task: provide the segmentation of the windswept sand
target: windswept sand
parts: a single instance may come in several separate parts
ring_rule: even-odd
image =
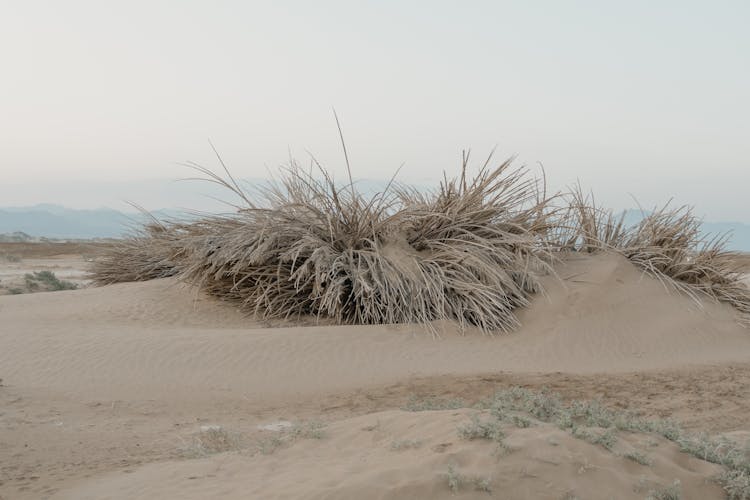
[[[458,440],[454,429],[470,410],[418,413],[395,411],[412,394],[459,394],[471,400],[506,385],[548,386],[574,398],[597,397],[609,404],[642,409],[653,416],[675,415],[696,428],[713,431],[749,430],[750,332],[737,324],[737,312],[723,304],[694,302],[641,273],[619,255],[575,256],[557,268],[560,279],[546,279],[546,293],[520,314],[521,330],[492,338],[470,331],[460,335],[451,324],[436,325],[437,336],[419,326],[304,326],[288,324],[262,324],[171,279],[62,292],[0,297],[0,472],[0,498],[450,498],[452,494],[441,475],[452,462],[464,473],[492,475],[495,494],[505,498],[558,498],[573,489],[581,498],[646,496],[635,491],[639,477],[682,480],[684,499],[721,497],[716,486],[703,483],[715,470],[680,453],[666,442],[655,449],[655,466],[644,468],[547,426],[519,429],[511,436],[520,449],[497,461],[485,444]],[[220,425],[252,441],[263,434],[256,426],[282,418],[295,421],[323,418],[328,423],[325,440],[301,440],[267,455],[238,451],[194,459],[185,458],[185,447],[203,425]],[[416,450],[391,451],[391,440],[419,438],[426,443]],[[384,421],[382,437],[360,428]],[[561,445],[552,447],[545,441],[552,433]],[[440,453],[433,449],[444,441],[453,443]]]

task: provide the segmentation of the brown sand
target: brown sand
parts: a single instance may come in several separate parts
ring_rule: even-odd
[[[549,386],[571,397],[598,397],[610,404],[639,408],[654,416],[676,415],[697,429],[730,431],[747,430],[750,333],[738,325],[735,310],[717,303],[698,304],[638,272],[629,262],[615,255],[573,257],[557,269],[562,281],[547,279],[547,292],[520,314],[522,330],[492,339],[471,331],[460,336],[451,325],[436,325],[439,339],[421,327],[264,325],[247,318],[231,306],[215,302],[170,279],[64,292],[0,297],[0,450],[0,498],[299,498],[355,498],[447,498],[452,495],[442,475],[450,462],[468,474],[492,475],[495,495],[514,484],[505,498],[560,498],[568,489],[586,497],[644,498],[636,482],[645,473],[648,481],[681,478],[684,498],[711,498],[719,494],[715,486],[701,483],[714,470],[704,463],[695,463],[666,443],[658,447],[653,468],[644,468],[544,425],[514,432],[519,450],[497,461],[482,443],[457,441],[455,427],[468,410],[412,414],[394,410],[412,394],[456,394],[472,399],[505,385]],[[184,449],[202,425],[220,425],[251,440],[262,434],[257,425],[282,418],[294,421],[321,417],[329,423],[325,440],[301,440],[268,456],[238,452],[187,460]],[[422,439],[426,444],[416,450],[393,452],[388,445],[397,439]],[[361,428],[376,420],[388,422],[381,440]],[[450,440],[450,450],[439,454],[434,447]],[[545,440],[553,433],[560,445],[552,448]]]

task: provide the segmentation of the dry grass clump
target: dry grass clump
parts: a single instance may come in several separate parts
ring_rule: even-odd
[[[95,284],[100,285],[124,282],[142,281],[173,276],[179,272],[178,263],[185,254],[185,250],[182,246],[183,239],[186,234],[186,228],[178,224],[153,221],[139,229],[127,238],[113,242],[99,252],[99,256],[92,262],[91,277]]]
[[[540,290],[538,278],[549,270],[554,250],[587,252],[618,251],[646,272],[694,297],[708,296],[735,306],[750,321],[750,291],[744,283],[736,254],[725,250],[725,237],[706,241],[700,233],[700,222],[687,207],[658,209],[633,226],[625,226],[624,219],[598,207],[592,197],[577,187],[555,207],[545,192],[544,181],[530,177],[525,169],[513,169],[509,160],[492,169],[487,160],[473,179],[468,177],[468,157],[465,153],[459,177],[445,178],[436,191],[424,192],[390,183],[384,192],[369,197],[361,193],[352,181],[342,187],[318,164],[318,175],[303,170],[294,162],[285,170],[281,181],[257,190],[257,196],[250,197],[226,170],[226,179],[198,165],[191,165],[211,181],[232,190],[243,202],[234,213],[186,222],[151,222],[132,236],[117,243],[95,262],[92,279],[98,284],[143,280],[177,275],[217,297],[239,303],[260,318],[325,317],[346,324],[429,323],[436,320],[455,320],[461,327],[474,326],[485,332],[510,331],[519,325],[513,310],[528,305],[530,295]]]
[[[183,451],[186,456],[193,457],[203,457],[219,453],[238,450],[243,447],[241,436],[238,434],[227,430],[220,426],[212,426],[202,427],[199,432],[194,435],[191,442],[187,443]]]
[[[179,275],[217,297],[237,301],[261,318],[284,318],[305,315],[332,318],[339,323],[360,324],[428,323],[434,320],[451,319],[463,326],[475,326],[486,332],[509,331],[519,324],[512,310],[527,304],[529,295],[539,289],[538,276],[547,269],[549,256],[543,235],[547,224],[546,201],[536,180],[527,176],[525,169],[511,169],[510,160],[493,169],[483,166],[473,180],[467,179],[468,159],[465,155],[460,178],[444,181],[436,192],[425,194],[404,188],[386,191],[367,198],[352,183],[340,188],[323,168],[318,178],[292,164],[281,182],[259,191],[258,199],[251,200],[232,179],[219,182],[239,194],[247,205],[232,214],[205,218],[189,224],[148,225],[142,233],[123,241],[93,267],[94,279],[99,284]]]
[[[644,215],[640,222],[632,226],[624,225],[624,216],[616,217],[612,211],[599,208],[591,195],[584,195],[579,185],[569,196],[569,205],[559,224],[563,228],[557,242],[558,248],[586,252],[609,250],[619,252],[644,271],[666,284],[670,284],[698,301],[702,295],[732,305],[742,313],[743,321],[750,324],[750,290],[744,282],[740,254],[726,250],[727,234],[708,238],[700,232],[701,221],[692,212],[691,206],[672,208],[669,204]]]

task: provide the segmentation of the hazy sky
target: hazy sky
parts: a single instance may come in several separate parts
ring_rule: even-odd
[[[331,108],[340,114],[356,177],[387,178],[403,162],[402,180],[426,182],[458,167],[461,148],[472,148],[478,160],[497,144],[497,160],[516,153],[520,163],[543,164],[553,187],[561,187],[578,179],[614,208],[633,206],[632,195],[647,206],[674,197],[678,203],[692,203],[708,219],[750,220],[750,2],[630,1],[626,2],[376,1],[307,2],[153,1],[1,1],[0,5],[0,206],[53,201],[81,207],[107,203],[93,190],[104,180],[174,179],[188,174],[175,163],[190,160],[216,166],[207,140],[211,138],[237,176],[260,177],[287,159],[289,150],[303,161],[309,150],[340,177],[345,169]],[[72,190],[70,185],[85,178],[91,190]],[[138,202],[139,192],[120,194]]]

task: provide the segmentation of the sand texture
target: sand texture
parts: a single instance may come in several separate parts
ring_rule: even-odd
[[[679,480],[684,498],[722,498],[721,489],[709,480],[720,469],[680,452],[674,444],[660,438],[647,446],[654,465],[642,466],[621,456],[627,449],[647,447],[641,435],[622,435],[618,454],[576,438],[550,424],[506,430],[512,452],[498,456],[489,442],[460,440],[455,429],[477,410],[461,409],[414,413],[397,409],[415,394],[477,399],[507,385],[548,386],[568,397],[601,399],[605,404],[641,410],[654,417],[675,416],[698,431],[749,431],[750,332],[738,324],[738,313],[726,304],[697,302],[642,274],[623,257],[611,255],[569,257],[556,268],[559,277],[545,277],[545,291],[518,315],[523,327],[513,333],[490,337],[473,330],[459,332],[453,324],[436,324],[433,331],[420,326],[331,326],[313,321],[262,323],[171,278],[70,291],[0,296],[0,498],[132,499],[147,498],[563,498],[570,493],[582,498],[645,498],[650,489]],[[257,426],[277,422],[325,422],[324,435],[286,440],[269,452],[257,443],[273,442],[274,432]],[[221,454],[196,451],[195,439],[212,426],[228,431],[231,442]],[[447,477],[448,466],[469,478],[452,492]],[[475,489],[474,479],[488,479],[491,493]],[[419,441],[419,445],[400,449],[394,442]]]

